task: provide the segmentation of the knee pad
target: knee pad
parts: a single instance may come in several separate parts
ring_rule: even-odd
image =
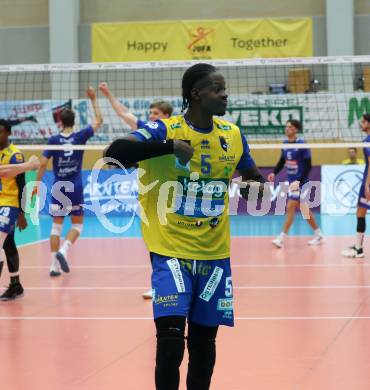
[[[7,258],[12,258],[10,257],[18,256],[18,251],[15,242],[14,237],[14,233],[11,233],[10,235],[9,233],[4,243],[3,248],[5,252]]]
[[[157,353],[156,360],[157,366],[162,366],[160,365],[175,367],[173,366],[179,367],[182,361],[185,347],[185,339],[184,335],[185,327],[185,318],[179,317],[163,317],[155,320],[157,331]]]
[[[72,224],[71,229],[72,231],[72,229],[77,231],[80,235],[81,233],[83,228],[83,224]]]
[[[360,233],[364,233],[366,229],[366,219],[363,217],[358,217],[357,220],[357,232]]]
[[[63,224],[52,223],[54,224],[52,224],[51,233],[49,233],[53,236],[60,236],[62,232]]]

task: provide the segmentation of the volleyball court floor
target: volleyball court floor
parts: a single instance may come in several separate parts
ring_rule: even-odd
[[[321,217],[321,224],[327,237],[324,244],[318,247],[307,247],[309,229],[303,220],[298,219],[284,249],[275,249],[270,241],[281,229],[282,217],[233,217],[231,222],[233,278],[236,324],[234,328],[220,328],[217,344],[217,360],[211,390],[313,390],[370,389],[370,243],[366,242],[368,257],[360,261],[340,258],[340,250],[352,243],[352,233],[355,228],[355,217]],[[150,267],[148,254],[140,237],[138,220],[124,236],[108,234],[94,218],[86,218],[83,236],[69,253],[71,273],[55,279],[48,278],[49,248],[47,239],[51,221],[45,216],[40,227],[32,227],[17,236],[21,257],[21,279],[25,288],[25,297],[14,302],[0,303],[0,390],[154,390],[155,329],[153,324],[151,302],[142,300],[141,294],[150,287]],[[184,390],[187,357],[185,355],[180,389]],[[6,271],[1,277],[1,287],[8,282]]]

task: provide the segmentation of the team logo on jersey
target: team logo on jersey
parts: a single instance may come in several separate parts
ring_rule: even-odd
[[[157,122],[149,122],[148,121],[147,126],[152,129],[157,129],[159,125]]]
[[[205,139],[201,141],[201,149],[210,149],[210,142],[207,140]]]
[[[170,126],[172,130],[173,129],[180,129],[181,128],[181,124],[179,123],[175,123]]]
[[[230,145],[225,138],[226,137],[221,136],[219,137],[220,141],[220,144],[223,150],[226,152],[229,150],[230,146]]]
[[[227,130],[231,130],[231,127],[232,126],[228,125],[217,124],[217,128],[222,130],[226,130],[227,132]]]
[[[224,174],[225,176],[229,176],[233,169],[234,168],[230,167],[226,166],[225,168],[224,166]]]

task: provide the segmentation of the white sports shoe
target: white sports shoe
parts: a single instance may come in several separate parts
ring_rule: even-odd
[[[323,241],[324,239],[322,235],[321,234],[319,235],[315,235],[315,237],[309,241],[308,240],[308,245],[314,246],[316,245],[320,245]]]
[[[148,291],[142,294],[142,297],[145,299],[152,299],[153,297],[153,295],[152,290],[148,290]]]
[[[282,248],[284,245],[283,240],[282,240],[278,237],[273,240],[272,241],[273,244],[278,248]]]
[[[353,246],[346,249],[342,250],[341,255],[342,253],[342,256],[350,258],[363,258],[364,256],[363,249],[361,248],[358,249],[354,246]]]
[[[61,269],[58,261],[55,259],[51,265],[50,268],[49,275],[52,277],[56,277],[61,275]]]

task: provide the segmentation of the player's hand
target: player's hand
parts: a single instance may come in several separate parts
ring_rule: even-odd
[[[370,183],[366,183],[365,188],[365,197],[367,201],[370,201]]]
[[[275,174],[274,173],[270,173],[267,178],[269,182],[274,182],[275,178]]]
[[[33,155],[29,158],[28,163],[31,171],[32,170],[38,170],[40,167],[40,161],[38,157]]]
[[[186,142],[185,142],[181,140],[174,140],[173,146],[174,148],[174,153],[177,158],[182,165],[186,165],[190,160],[192,157],[194,153],[194,148]]]
[[[87,95],[89,99],[94,100],[96,99],[96,94],[95,89],[91,86],[89,86],[86,92]]]
[[[16,222],[16,226],[18,227],[19,231],[21,231],[27,228],[28,224],[24,214],[23,212],[20,212]]]
[[[99,89],[105,97],[108,97],[110,95],[110,91],[108,87],[108,84],[105,82],[101,82],[99,85]]]
[[[296,181],[292,182],[289,186],[289,191],[293,191],[291,192],[298,191],[300,188],[300,183],[299,181]]]

